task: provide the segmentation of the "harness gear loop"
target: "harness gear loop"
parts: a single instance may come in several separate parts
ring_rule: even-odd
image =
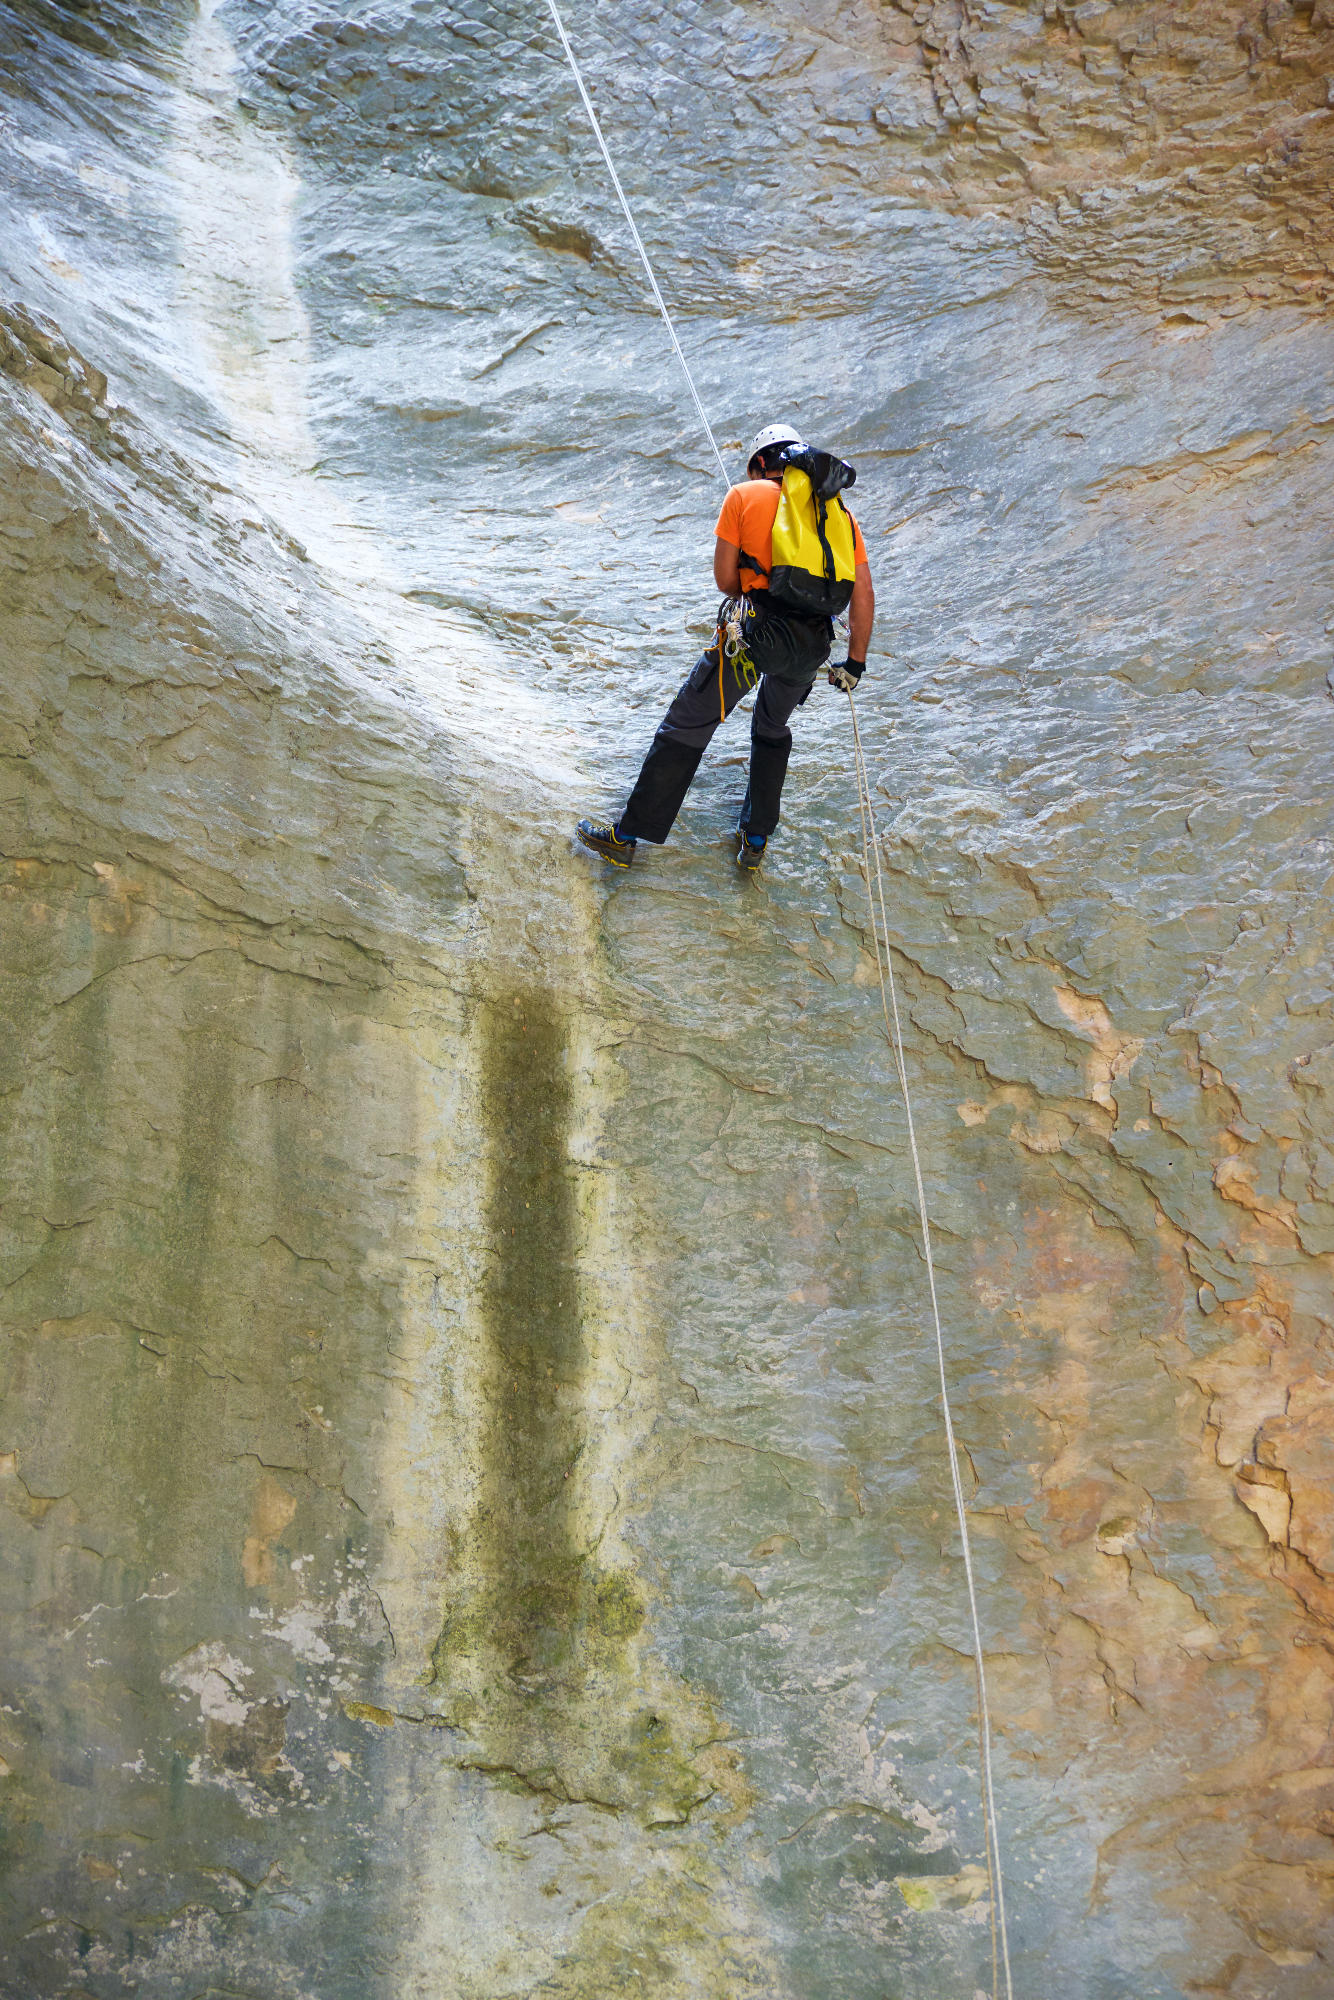
[[[745,593],[741,597],[725,599],[720,611],[720,628],[726,632],[726,649],[729,660],[735,659],[744,651],[743,624],[750,607],[750,599]]]
[[[750,609],[750,598],[743,593],[740,597],[724,599],[720,604],[714,642],[717,651],[720,721],[726,721],[726,703],[724,687],[724,664],[731,669],[739,685],[749,692],[759,684],[759,672],[746,646],[744,632],[744,621]]]

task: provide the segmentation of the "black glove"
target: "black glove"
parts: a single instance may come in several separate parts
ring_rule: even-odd
[[[857,661],[850,657],[843,662],[833,665],[829,668],[828,675],[829,684],[837,689],[850,693],[854,690],[865,671],[865,661]]]

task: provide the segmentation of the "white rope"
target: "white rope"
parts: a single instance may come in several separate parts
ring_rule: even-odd
[[[958,1452],[949,1398],[945,1353],[923,1179],[904,1059],[895,982],[889,948],[878,840],[875,829],[870,788],[852,691],[848,695],[853,728],[865,875],[886,1030],[894,1055],[905,1108],[934,1327],[944,1421],[955,1504],[960,1531],[973,1638],[978,1701],[982,1802],[987,1873],[990,1882],[994,2000],[998,2000],[998,1945],[1007,2000],[1013,2000],[999,1840],[996,1823],[990,1725],[984,1662],[967,1514],[958,1464]],[[724,483],[732,485],[595,113],[555,1],[547,1],[593,131]],[[871,885],[871,855],[875,858],[876,890]]]
[[[939,1371],[941,1399],[955,1505],[960,1532],[972,1630],[978,1701],[982,1801],[987,1870],[991,1889],[993,1963],[993,1996],[997,1987],[997,1943],[1003,1965],[1006,2000],[1013,2000],[999,1839],[996,1821],[989,1708],[967,1512],[958,1465],[958,1452],[949,1397],[945,1353],[924,1184],[905,1064],[895,981],[889,947],[879,846],[874,823],[870,786],[853,695],[849,689],[848,696],[853,729],[865,876],[884,1018],[902,1092],[915,1179],[921,1234],[927,1272]],[[870,874],[874,854],[875,890]]]
[[[725,485],[730,488],[732,482],[720,452],[635,221],[607,146],[555,0],[546,0],[572,71],[596,140],[605,163],[673,348],[683,372],[702,425]]]

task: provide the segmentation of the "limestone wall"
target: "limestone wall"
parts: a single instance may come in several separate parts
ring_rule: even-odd
[[[738,880],[727,838],[744,785],[745,716],[717,739],[671,842],[611,878],[569,840],[576,815],[618,805],[666,700],[709,632],[716,474],[643,288],[544,9],[510,4],[41,5],[0,8],[0,453],[0,1052],[2,1993],[156,2000],[491,2000],[524,1995],[910,2000],[991,1990],[971,1663],[901,1105],[879,1023],[844,702],[820,687],[799,714],[784,820],[757,885]],[[568,21],[729,463],[774,414],[850,456],[881,609],[859,711],[872,765],[982,1595],[1016,1996],[1324,2000],[1334,1973],[1331,838],[1330,165],[1334,14],[1287,6],[607,4]]]

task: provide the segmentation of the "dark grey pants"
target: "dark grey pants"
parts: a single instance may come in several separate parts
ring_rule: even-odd
[[[767,837],[778,826],[782,789],[792,745],[789,717],[808,695],[819,664],[810,657],[817,652],[828,658],[827,622],[820,620],[816,630],[791,629],[791,622],[771,614],[761,620],[748,619],[746,636],[750,667],[720,657],[717,640],[700,658],[662,719],[618,826],[622,836],[662,844],[666,840],[712,735],[746,693],[759,686],[751,726],[751,760],[748,787],[739,822],[741,832]],[[760,663],[775,650],[775,640],[783,645],[782,664],[801,677],[789,679],[758,671]]]

